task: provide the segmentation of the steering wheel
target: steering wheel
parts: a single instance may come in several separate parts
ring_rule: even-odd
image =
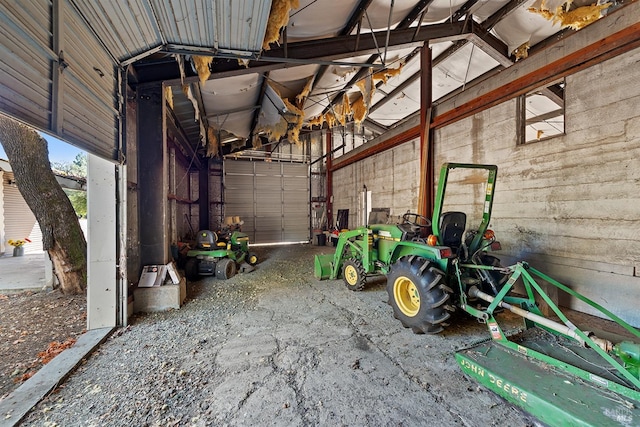
[[[430,228],[432,224],[431,220],[420,214],[407,212],[402,217],[404,223],[408,224],[414,227],[417,227],[421,229],[426,229]]]

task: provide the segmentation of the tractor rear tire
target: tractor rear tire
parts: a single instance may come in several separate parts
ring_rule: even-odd
[[[255,253],[249,252],[246,259],[248,264],[252,266],[256,265],[258,262],[258,257]]]
[[[186,261],[185,268],[185,275],[187,279],[191,281],[195,281],[199,279],[199,263],[198,259],[194,258],[190,258]]]
[[[216,270],[215,274],[217,279],[221,280],[225,280],[231,278],[236,274],[237,270],[236,262],[230,258],[226,258],[221,260],[216,263]]]
[[[366,273],[362,264],[360,261],[354,259],[350,259],[343,262],[342,273],[343,280],[347,288],[352,291],[361,291],[364,289],[366,282]]]
[[[389,303],[393,309],[395,317],[399,320],[405,328],[411,328],[415,334],[435,334],[441,332],[447,324],[443,323],[451,316],[447,310],[447,302],[451,296],[447,292],[448,288],[443,281],[445,274],[427,259],[416,256],[406,256],[397,260],[393,265],[387,279],[387,291],[389,298]]]

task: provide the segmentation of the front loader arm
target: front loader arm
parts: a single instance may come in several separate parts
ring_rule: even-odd
[[[342,266],[345,259],[356,258],[362,260],[363,264],[368,264],[369,252],[364,250],[362,246],[356,243],[359,242],[366,241],[367,235],[372,231],[365,227],[360,228],[340,233],[333,258],[330,278],[331,280],[336,279],[339,277]]]

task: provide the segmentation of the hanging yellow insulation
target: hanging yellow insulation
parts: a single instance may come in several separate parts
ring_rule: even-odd
[[[206,145],[206,130],[203,122],[200,117],[200,113],[198,103],[193,94],[191,90],[191,84],[182,85],[182,91],[192,104],[194,109],[194,121],[199,124],[199,133],[200,141],[204,147]]]
[[[555,24],[560,24],[561,28],[569,27],[575,30],[578,30],[596,21],[602,17],[602,11],[613,5],[610,2],[599,5],[595,4],[579,7],[573,10],[569,10],[572,0],[568,0],[564,2],[565,8],[561,5],[556,7],[553,11],[548,8],[546,4],[546,0],[542,0],[538,8],[534,7],[527,8],[529,12],[538,14],[546,19],[551,21]]]
[[[368,74],[364,79],[359,80],[356,84],[362,95],[364,105],[367,111],[370,105],[370,102],[376,89],[373,83],[372,75]]]
[[[270,43],[278,42],[280,35],[280,29],[287,25],[289,18],[289,13],[291,9],[297,9],[299,6],[299,0],[273,0],[271,6],[270,12],[263,42],[263,49],[268,50],[270,49]]]
[[[236,151],[241,149],[245,147],[245,140],[243,139],[239,140],[237,140],[232,142],[231,145],[231,149],[232,151]]]
[[[347,93],[345,93],[343,97],[343,102],[342,104],[343,108],[343,112],[346,117],[351,116],[353,113],[349,98]]]
[[[328,128],[333,128],[336,124],[336,119],[335,115],[331,112],[327,112],[324,116],[324,120],[325,120],[328,126]]]
[[[252,139],[252,143],[251,144],[253,148],[254,149],[258,149],[262,147],[262,139],[258,136],[260,135],[254,135]]]
[[[308,95],[310,92],[312,88],[312,84],[314,80],[314,76],[312,76],[308,78],[306,83],[302,91],[296,96],[296,100],[299,107],[301,107],[305,99]]]
[[[207,148],[206,155],[208,157],[218,157],[219,149],[219,141],[215,129],[212,127],[207,127],[207,145],[206,150]]]
[[[192,59],[200,80],[201,84],[204,84],[209,78],[211,74],[210,67],[214,57],[205,56],[201,56],[193,55]]]
[[[393,77],[400,74],[402,69],[402,64],[397,68],[390,68],[379,71],[373,74],[372,78],[374,86],[378,82],[382,81],[386,84],[389,78]]]
[[[365,104],[363,97],[359,97],[352,105],[353,117],[355,123],[356,123],[359,127],[366,117],[368,110]]]
[[[164,91],[165,99],[169,106],[172,110],[174,109],[173,98],[173,94],[171,86],[165,86]]]
[[[284,137],[287,133],[288,129],[288,124],[284,117],[281,117],[278,123],[268,126],[263,126],[258,129],[258,131],[265,132],[266,136],[268,137],[269,141],[277,141]]]
[[[200,121],[200,115],[199,106],[197,101],[193,95],[190,84],[187,84],[182,86],[182,91],[192,104],[194,109],[194,121]]]
[[[276,86],[272,83],[276,82],[270,82],[269,85],[283,101],[286,111],[280,115],[278,123],[271,125],[263,125],[257,130],[260,132],[265,132],[270,141],[279,141],[283,136],[288,136],[289,141],[293,143],[299,144],[299,134],[303,125],[305,114],[303,110],[294,105],[286,98],[282,97]]]
[[[515,57],[516,62],[517,61],[521,59],[524,59],[528,57],[528,51],[530,47],[529,42],[525,42],[514,50],[512,53]]]
[[[305,114],[304,111],[295,106],[288,101],[285,97],[283,100],[287,110],[291,113],[287,119],[288,122],[293,124],[293,127],[289,130],[288,135],[289,141],[300,145],[299,133],[303,125],[304,118]]]
[[[344,113],[344,105],[341,103],[333,106],[333,115],[335,116],[335,120],[343,126],[345,126],[347,117]]]
[[[321,114],[311,119],[308,123],[309,126],[311,127],[316,126],[320,126],[321,128],[325,121],[325,116]]]

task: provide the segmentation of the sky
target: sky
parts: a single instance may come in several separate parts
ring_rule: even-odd
[[[48,141],[49,159],[50,163],[57,162],[65,162],[69,163],[73,161],[77,155],[83,151],[56,138],[43,133],[40,133],[43,138]],[[9,160],[2,146],[0,144],[0,158],[2,159]]]

